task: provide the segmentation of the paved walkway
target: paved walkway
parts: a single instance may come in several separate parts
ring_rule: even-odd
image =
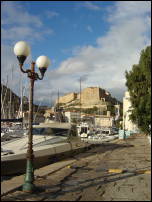
[[[32,194],[22,192],[18,190],[1,197],[2,201],[68,201],[151,201],[151,153],[149,139],[143,135],[135,135],[125,140],[115,140],[111,142],[101,144],[97,147],[77,155],[72,163],[54,173],[43,176],[43,175],[36,178],[35,183],[36,186],[44,189]]]

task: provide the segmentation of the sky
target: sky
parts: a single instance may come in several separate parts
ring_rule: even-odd
[[[18,41],[22,40],[27,42],[31,49],[31,53],[27,58],[24,65],[25,69],[30,68],[31,62],[36,60],[40,55],[45,55],[49,57],[51,63],[46,72],[43,80],[35,82],[34,95],[34,103],[41,103],[41,105],[51,105],[57,97],[58,93],[61,95],[72,92],[79,92],[80,88],[80,76],[82,81],[82,89],[93,86],[100,87],[110,92],[112,96],[121,101],[127,89],[125,85],[125,71],[130,71],[133,64],[138,64],[141,51],[151,44],[151,1],[1,1],[1,82],[13,90],[17,95],[21,95],[21,85],[24,89],[23,94],[28,97],[29,91],[29,80],[26,74],[21,73],[19,68],[17,59],[13,51],[13,47]],[[39,72],[37,66],[35,71]]]

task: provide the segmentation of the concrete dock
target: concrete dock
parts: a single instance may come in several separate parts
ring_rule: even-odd
[[[23,184],[23,176],[17,177],[14,179],[3,181],[0,188],[3,190],[1,200],[4,201],[72,201],[151,201],[151,146],[147,137],[142,134],[138,134],[132,136],[125,140],[114,140],[110,142],[103,143],[99,146],[76,155],[69,159],[63,160],[42,168],[35,171],[35,185],[39,188],[37,192],[31,194],[20,191],[19,184],[9,192],[5,190],[13,184],[18,183]]]

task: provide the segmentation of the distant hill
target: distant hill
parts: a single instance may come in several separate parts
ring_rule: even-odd
[[[1,116],[2,120],[4,118],[17,118],[17,117],[21,102],[21,98],[14,93],[11,89],[6,87],[5,85],[1,84]],[[23,97],[23,111],[27,111],[29,109],[28,98],[24,96]],[[36,111],[38,106],[39,105],[34,105],[34,111]]]

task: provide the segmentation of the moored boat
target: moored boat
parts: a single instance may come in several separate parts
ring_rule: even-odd
[[[70,149],[70,148],[67,142],[69,135],[71,127],[71,124],[67,123],[57,122],[50,122],[46,123],[42,123],[38,125],[33,126],[33,149],[35,158],[34,165],[36,167],[42,166],[44,165],[50,160],[49,157],[56,154],[60,151],[60,152],[65,151]],[[24,172],[25,168],[26,161],[26,157],[28,142],[28,135],[25,135],[25,136],[1,143],[1,173],[2,175],[6,175],[20,172]]]

